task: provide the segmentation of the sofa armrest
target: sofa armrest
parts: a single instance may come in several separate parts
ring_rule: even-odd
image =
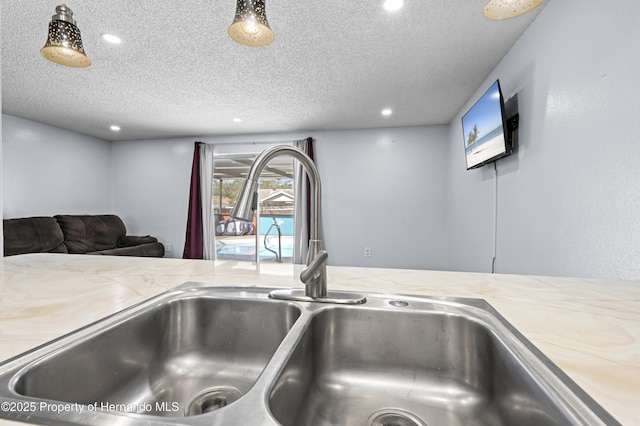
[[[116,247],[120,248],[125,247],[131,247],[139,245],[158,242],[157,238],[149,236],[150,235],[144,236],[130,236],[126,235],[126,236],[120,238],[117,242]]]

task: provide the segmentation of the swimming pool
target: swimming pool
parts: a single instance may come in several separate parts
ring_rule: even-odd
[[[241,237],[233,237],[216,240],[216,253],[218,259],[237,260],[246,260],[251,261],[255,260],[256,252],[256,236],[243,236]],[[293,237],[289,236],[282,236],[281,241],[281,254],[283,262],[291,262],[293,257]],[[258,252],[260,261],[275,261],[276,257],[274,253],[271,252],[264,247],[264,235],[260,235],[258,239]],[[278,252],[278,238],[275,232],[267,238],[267,247]]]

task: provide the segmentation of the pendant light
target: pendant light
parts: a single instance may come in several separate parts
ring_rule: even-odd
[[[484,8],[484,16],[490,19],[499,20],[513,18],[519,16],[532,10],[541,4],[543,0],[489,0]]]
[[[86,55],[83,48],[80,32],[73,17],[73,12],[64,4],[56,7],[56,14],[52,16],[52,19],[49,25],[48,36],[45,46],[41,50],[41,54],[47,59],[62,65],[74,67],[86,67],[91,65],[91,61]]]
[[[237,0],[235,19],[228,29],[228,33],[232,39],[242,44],[250,46],[264,46],[270,44],[274,39],[274,35],[267,21],[265,10],[265,0]]]

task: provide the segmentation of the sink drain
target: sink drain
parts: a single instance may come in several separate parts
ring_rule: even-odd
[[[185,410],[185,416],[191,416],[208,413],[222,408],[239,399],[242,395],[236,388],[220,386],[208,389],[196,396],[187,406]]]
[[[368,426],[428,426],[423,421],[414,415],[406,411],[398,409],[384,409],[376,412],[371,415],[367,423]]]

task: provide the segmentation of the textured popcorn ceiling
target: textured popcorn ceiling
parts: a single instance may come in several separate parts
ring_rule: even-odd
[[[48,23],[60,1],[26,0],[2,0],[1,4],[2,112],[109,140],[125,140],[166,137],[364,128],[448,123],[541,10],[507,21],[490,21],[482,15],[485,0],[405,0],[405,8],[392,14],[383,10],[381,0],[266,0],[267,15],[276,40],[266,47],[248,47],[232,41],[226,32],[235,14],[235,0],[217,0],[176,2],[164,0],[123,1],[70,0],[65,3],[72,9],[83,37],[84,47],[93,64],[87,69],[68,68],[45,60],[38,51],[45,44]],[[121,46],[107,45],[99,36],[107,31],[123,38]],[[384,108],[393,108],[393,115],[384,118],[379,112]],[[117,134],[108,128],[115,123],[123,129]]]

